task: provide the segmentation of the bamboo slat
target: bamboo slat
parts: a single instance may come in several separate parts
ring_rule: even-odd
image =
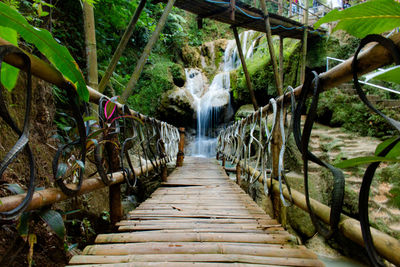
[[[235,254],[170,254],[152,254],[148,255],[138,255],[116,256],[108,256],[104,257],[100,256],[84,256],[76,257],[72,263],[74,264],[113,263],[140,262],[165,262],[169,261],[178,262],[213,262],[236,263],[245,263],[262,264],[266,262],[270,264],[292,266],[323,266],[320,261],[313,259],[296,258],[274,257],[258,256]]]
[[[295,238],[286,231],[275,219],[271,219],[263,210],[228,177],[222,167],[216,165],[216,160],[202,159],[196,160],[189,157],[185,161],[182,167],[173,172],[164,185],[158,189],[144,202],[136,209],[128,213],[127,220],[123,220],[117,223],[119,233],[97,235],[94,245],[86,247],[83,252],[86,256],[76,256],[72,258],[70,264],[89,264],[79,266],[100,266],[107,264],[106,266],[186,266],[190,265],[203,266],[251,266],[255,265],[260,266],[322,266],[316,255],[302,246],[297,245]],[[202,167],[197,170],[197,163]]]

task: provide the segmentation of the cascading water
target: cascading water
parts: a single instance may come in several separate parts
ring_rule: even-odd
[[[215,156],[216,152],[217,135],[214,130],[220,121],[220,113],[223,107],[230,109],[230,71],[236,69],[240,64],[237,48],[234,40],[229,40],[224,53],[224,58],[222,72],[216,74],[209,88],[203,78],[202,72],[198,69],[191,68],[185,69],[186,77],[187,81],[186,88],[192,95],[194,99],[194,107],[196,111],[197,121],[196,129],[197,131],[195,142],[191,144],[190,151],[193,156],[211,157]],[[247,49],[247,43],[250,38],[251,41],[255,31],[245,31],[240,36],[244,55],[248,58],[252,56],[255,43],[254,39],[251,44]]]

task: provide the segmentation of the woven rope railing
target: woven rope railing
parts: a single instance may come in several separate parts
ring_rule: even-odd
[[[175,160],[178,153],[178,145],[180,136],[177,128],[164,122],[140,114],[117,102],[115,98],[111,99],[88,87],[91,102],[99,105],[98,114],[98,121],[83,121],[84,113],[88,113],[87,105],[80,103],[74,87],[55,69],[43,61],[0,39],[0,65],[4,61],[27,72],[27,99],[24,128],[22,132],[16,125],[8,112],[3,95],[4,87],[0,87],[0,100],[1,104],[0,115],[3,119],[20,137],[18,141],[1,162],[0,178],[10,165],[21,153],[27,153],[30,160],[30,177],[26,179],[28,190],[26,194],[6,196],[0,199],[0,221],[14,221],[26,210],[34,209],[66,199],[70,197],[86,193],[100,188],[125,182],[134,188],[138,175],[146,175],[153,170],[160,173],[166,168],[166,163]],[[35,163],[29,147],[29,113],[31,105],[31,74],[56,85],[67,95],[71,115],[74,119],[77,135],[68,137],[70,141],[60,146],[53,160],[53,176],[59,188],[50,188],[35,192]],[[89,175],[87,169],[88,162],[92,162],[97,172]],[[97,174],[97,178],[88,178]],[[1,134],[6,137],[6,132]],[[135,156],[135,160],[130,159]]]
[[[233,162],[249,174],[247,179],[250,184],[258,181],[264,184],[264,190],[267,195],[273,190],[275,194],[278,194],[282,202],[286,207],[292,203],[309,212],[314,225],[320,234],[329,239],[338,231],[344,233],[346,237],[361,245],[366,247],[371,263],[375,266],[384,266],[377,254],[398,266],[400,263],[400,256],[394,252],[400,250],[400,241],[373,228],[371,233],[368,218],[368,202],[369,188],[374,173],[379,164],[371,164],[366,170],[363,181],[361,196],[367,196],[365,200],[360,197],[359,209],[360,213],[360,222],[341,214],[344,190],[344,177],[341,171],[331,165],[320,160],[308,150],[308,146],[315,117],[319,93],[354,78],[355,86],[362,101],[372,110],[381,116],[396,129],[400,129],[400,123],[387,117],[368,102],[358,82],[358,76],[391,62],[392,56],[396,62],[400,62],[399,43],[399,35],[394,36],[393,40],[374,35],[363,39],[356,53],[356,58],[352,58],[329,71],[318,75],[312,72],[308,71],[303,85],[296,88],[275,99],[271,99],[269,104],[245,118],[236,122],[221,132],[218,138],[217,154]],[[293,126],[296,144],[302,155],[304,166],[303,170],[304,178],[305,195],[293,190],[295,193],[291,194],[287,181],[283,186],[284,176],[284,168],[283,155],[288,137]],[[308,197],[308,159],[330,170],[334,179],[334,187],[331,200],[333,204],[330,208]],[[284,120],[287,107],[291,107],[291,122],[285,134]],[[359,55],[360,50],[367,44],[374,41],[380,43]],[[307,117],[301,130],[301,111],[307,109]],[[385,150],[389,150],[399,142],[398,138]],[[306,108],[306,100],[311,95],[311,104]],[[271,152],[273,145],[276,152]],[[357,226],[361,223],[361,228]]]

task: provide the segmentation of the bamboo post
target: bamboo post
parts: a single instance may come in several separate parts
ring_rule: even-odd
[[[84,28],[85,36],[86,56],[86,60],[88,75],[88,85],[96,89],[98,88],[98,73],[97,56],[96,43],[95,28],[94,15],[93,6],[84,1],[83,4],[83,8]]]
[[[178,153],[177,158],[176,167],[180,167],[183,166],[184,157],[184,153],[185,137],[185,128],[181,127],[179,129],[180,139],[178,147]]]
[[[236,182],[240,187],[241,177],[241,169],[240,164],[236,164]]]
[[[301,79],[301,83],[303,84],[304,83],[305,75],[306,64],[307,50],[307,43],[308,29],[307,31],[308,23],[308,13],[309,5],[308,1],[305,1],[305,6],[303,11],[304,17],[303,16],[304,30],[302,51]]]
[[[161,178],[163,182],[166,182],[167,180],[168,173],[168,169],[166,163],[165,161],[161,168]],[[164,158],[166,155],[165,143],[164,143],[162,139],[160,142],[161,148],[161,156]]]
[[[161,17],[149,41],[145,47],[142,54],[130,79],[123,93],[121,99],[125,104],[128,98],[133,92],[133,90],[136,85],[138,81],[145,64],[152,49],[154,45],[158,39],[161,32],[165,24],[169,14],[176,0],[169,0]]]
[[[269,18],[269,14],[266,7],[265,0],[260,0],[260,4],[265,17],[266,33],[269,50],[270,55],[272,63],[275,80],[276,88],[277,86],[277,91],[278,95],[282,95],[283,93],[283,88],[282,83],[279,76],[278,64],[277,61],[273,44],[271,29]]]
[[[132,17],[130,22],[127,27],[115,52],[109,64],[105,73],[100,82],[98,89],[99,92],[103,92],[111,76],[114,71],[119,60],[132,34],[136,24],[145,5],[146,1],[147,0],[141,0]]]
[[[281,35],[280,38],[280,42],[279,59],[279,73],[280,79],[282,83],[282,87],[283,85],[283,80],[284,66],[283,49],[284,51],[283,40],[284,39]]]
[[[246,81],[247,86],[250,94],[252,103],[255,111],[256,109],[257,111],[258,107],[257,100],[256,100],[252,85],[250,78],[245,60],[242,49],[238,33],[237,28],[234,26],[232,27],[236,42],[237,47],[242,65],[243,70],[245,75]]]
[[[230,5],[231,11],[230,18],[233,22],[235,19],[235,14],[236,4],[236,0],[230,0]]]
[[[123,217],[121,197],[121,183],[117,184],[114,184],[109,187],[109,195],[110,217],[111,223],[114,224],[120,221]],[[107,152],[108,157],[107,160],[109,164],[111,172],[115,172],[120,170],[120,157],[119,140],[117,134],[107,135],[107,131],[104,138],[111,141],[106,143],[105,147]],[[117,148],[115,144],[119,144]]]

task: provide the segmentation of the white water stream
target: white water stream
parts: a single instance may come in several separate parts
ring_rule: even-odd
[[[204,81],[202,73],[200,69],[190,68],[185,69],[187,83],[186,88],[192,95],[194,99],[193,104],[195,108],[197,121],[196,130],[196,138],[189,148],[189,154],[194,156],[209,157],[214,157],[216,153],[216,135],[214,130],[218,125],[220,118],[220,113],[223,108],[230,108],[230,71],[235,69],[241,65],[236,44],[234,40],[229,40],[224,55],[222,70],[220,73],[216,74],[210,86]],[[254,46],[256,42],[254,38],[254,31],[245,31],[240,36],[243,53],[247,59],[253,55]],[[251,44],[248,47],[248,40],[251,40]]]

